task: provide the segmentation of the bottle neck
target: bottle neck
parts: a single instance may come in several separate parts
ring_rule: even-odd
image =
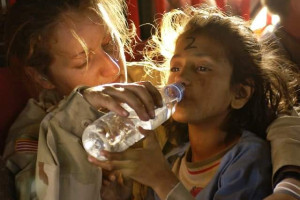
[[[163,103],[164,104],[170,104],[174,105],[178,103],[179,102],[179,98],[175,96],[169,96],[167,95],[163,92],[161,92]]]
[[[170,104],[168,103],[174,104],[178,103],[182,98],[183,97],[184,87],[182,84],[178,83],[176,83],[168,85],[161,89],[159,89],[160,92],[162,97],[165,104]]]

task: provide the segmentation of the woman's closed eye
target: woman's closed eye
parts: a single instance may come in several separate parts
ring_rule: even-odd
[[[76,66],[75,67],[75,68],[80,69],[81,69],[87,66],[90,61],[91,61],[92,57],[93,54],[94,56],[95,52],[91,51],[90,51],[87,56],[87,57],[82,58],[82,60],[81,64],[80,64]]]
[[[81,69],[85,67],[86,67],[87,63],[87,61],[86,61],[81,64],[75,67],[77,69]]]

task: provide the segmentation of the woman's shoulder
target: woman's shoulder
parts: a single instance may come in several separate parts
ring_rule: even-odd
[[[8,140],[12,135],[14,138],[18,137],[22,137],[23,134],[33,132],[31,131],[36,123],[38,127],[42,120],[46,115],[46,111],[42,109],[38,103],[35,99],[29,99],[26,105],[11,126],[8,133]]]
[[[40,124],[45,117],[49,111],[55,104],[53,100],[54,98],[52,93],[47,92],[43,92],[38,99],[30,98],[23,109],[18,115],[10,127],[7,136],[6,141],[5,150],[10,149],[10,153],[15,151],[18,152],[18,151],[22,152],[35,151],[37,147],[37,144],[39,133]]]

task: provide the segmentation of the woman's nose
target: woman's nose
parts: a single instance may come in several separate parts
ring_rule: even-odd
[[[102,63],[103,61],[103,69],[102,67],[101,72],[102,76],[106,77],[115,76],[119,75],[121,70],[117,59],[112,57],[108,54],[105,51],[104,53],[104,57]]]

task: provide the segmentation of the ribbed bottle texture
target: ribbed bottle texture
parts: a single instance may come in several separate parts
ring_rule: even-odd
[[[106,160],[106,158],[100,155],[100,150],[105,150],[113,152],[120,152],[125,150],[132,145],[144,137],[138,130],[138,126],[148,130],[153,130],[170,118],[170,117],[174,111],[176,103],[182,100],[184,90],[184,86],[179,83],[174,83],[164,87],[160,90],[163,100],[163,107],[155,109],[155,118],[145,121],[140,120],[135,111],[126,104],[123,104],[123,106],[129,113],[129,117],[122,117],[113,112],[109,112],[98,119],[88,126],[84,131],[82,137],[83,146],[88,153],[94,157],[100,160]]]

